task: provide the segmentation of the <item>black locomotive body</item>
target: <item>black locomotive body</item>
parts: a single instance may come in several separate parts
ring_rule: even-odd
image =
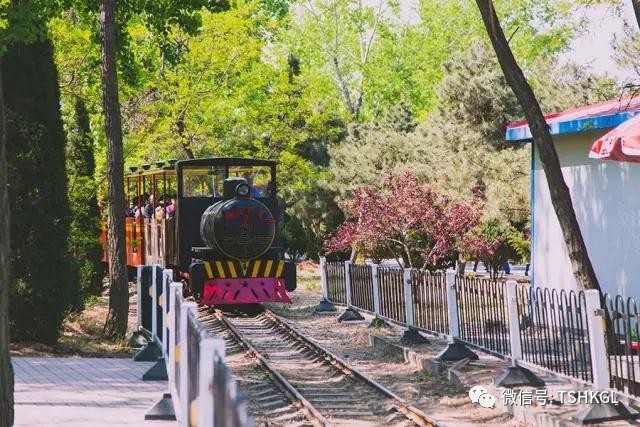
[[[201,303],[209,305],[232,304],[249,304],[263,302],[290,302],[287,292],[296,289],[296,272],[295,263],[284,260],[284,253],[277,240],[279,220],[283,215],[277,198],[276,165],[273,161],[250,159],[225,158],[184,161],[177,163],[178,186],[178,225],[181,254],[186,261],[188,249],[190,262],[188,267],[190,287],[200,298]],[[206,184],[211,193],[210,197],[193,196],[193,181],[189,176],[203,176],[205,169],[208,177]],[[203,184],[197,179],[195,183],[196,187]]]
[[[284,214],[277,197],[276,166],[275,161],[241,158],[204,158],[165,163],[158,162],[155,169],[148,165],[139,168],[131,168],[131,173],[125,176],[127,193],[133,211],[140,213],[127,218],[127,265],[132,268],[138,265],[158,264],[174,269],[182,279],[186,279],[193,294],[199,298],[200,303],[208,305],[231,304],[250,304],[264,302],[290,302],[287,292],[296,289],[296,264],[284,259],[284,250],[279,246],[278,231]]]

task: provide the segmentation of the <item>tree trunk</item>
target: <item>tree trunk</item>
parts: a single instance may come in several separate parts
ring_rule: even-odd
[[[9,308],[8,299],[9,295],[10,261],[10,224],[7,179],[7,168],[5,152],[5,131],[4,112],[1,57],[0,55],[0,234],[3,238],[0,238],[0,427],[8,427],[13,425],[14,414],[13,405],[13,371],[9,355]]]
[[[640,0],[631,0],[635,16],[637,22],[639,27],[640,27]]]
[[[516,60],[500,25],[492,0],[475,0],[479,8],[487,31],[506,79],[512,89],[524,111],[548,182],[552,203],[561,228],[576,281],[584,289],[600,289],[599,284],[589,257],[573,207],[569,190],[566,184],[561,170],[560,163],[555,147],[542,111],[534,94]]]
[[[123,339],[126,335],[128,315],[128,282],[126,269],[125,248],[125,214],[123,153],[122,132],[116,63],[116,21],[115,17],[117,0],[102,0],[100,16],[101,38],[101,62],[104,118],[108,146],[107,161],[107,176],[109,184],[108,219],[109,277],[109,310],[105,326],[105,334],[111,337]]]

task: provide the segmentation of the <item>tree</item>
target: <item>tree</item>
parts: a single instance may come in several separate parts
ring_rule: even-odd
[[[14,42],[5,51],[3,65],[3,77],[7,140],[8,171],[10,204],[14,213],[11,219],[12,277],[11,334],[14,339],[56,344],[59,335],[59,329],[71,303],[76,300],[78,288],[68,249],[69,213],[65,167],[65,138],[59,106],[60,102],[56,68],[53,59],[53,47],[44,35],[32,42]]]
[[[5,151],[5,132],[4,109],[2,83],[2,56],[0,53],[0,213],[0,233],[3,237],[0,241],[0,427],[9,427],[13,425],[14,414],[13,403],[13,394],[14,386],[13,369],[9,355],[9,295],[11,250],[10,245],[10,211],[7,181],[7,165]]]
[[[460,239],[458,246],[461,255],[464,260],[478,260],[483,262],[485,266],[489,267],[490,273],[492,278],[497,278],[504,262],[508,261],[514,252],[509,243],[509,235],[515,231],[511,226],[496,219],[490,219],[476,226]]]
[[[362,1],[344,0],[334,0],[327,2],[308,0],[304,5],[306,13],[303,17],[303,24],[301,29],[307,33],[305,38],[315,45],[316,61],[330,71],[340,95],[342,103],[349,115],[349,122],[356,124],[361,121],[361,114],[366,88],[369,83],[369,75],[370,63],[379,44],[378,38],[388,25],[388,15],[393,13],[387,0],[378,0],[374,6],[366,6]]]
[[[451,257],[457,242],[472,228],[477,224],[481,215],[481,209],[475,204],[453,202],[418,181],[417,177],[409,172],[401,175],[389,175],[382,190],[376,190],[370,187],[362,187],[353,192],[351,199],[343,203],[348,215],[347,219],[326,242],[325,247],[329,252],[340,252],[351,248],[375,259],[391,257],[397,260],[400,266],[428,268],[432,270],[442,268]]]
[[[632,5],[634,12],[635,17],[638,25],[640,28],[640,0],[631,0]]]
[[[98,237],[100,233],[100,216],[94,175],[95,171],[94,146],[86,104],[83,98],[77,96],[74,103],[75,117],[75,126],[68,132],[69,136],[67,155],[67,173],[69,180],[69,197],[71,209],[71,219],[70,250],[79,268],[79,281],[82,299],[92,295],[100,295],[102,288],[102,281],[104,274],[104,269],[102,261],[102,246],[99,241]],[[82,301],[78,301],[77,309],[82,308]]]
[[[100,14],[102,87],[103,93],[103,109],[108,148],[107,153],[107,178],[109,183],[108,196],[109,299],[109,310],[104,329],[106,335],[115,338],[124,338],[127,330],[128,314],[128,283],[126,267],[125,238],[124,164],[123,157],[122,130],[118,89],[116,54],[116,36],[117,32],[116,21],[117,0],[102,0]]]
[[[521,105],[528,123],[548,182],[552,204],[556,213],[563,235],[575,277],[579,285],[585,289],[600,289],[599,284],[589,257],[572,204],[570,193],[563,176],[558,156],[540,106],[529,84],[512,53],[497,16],[492,0],[475,0],[479,9],[486,29],[506,79]]]
[[[294,262],[297,262],[307,249],[307,242],[305,238],[305,231],[302,222],[297,217],[285,215],[284,225],[280,233],[283,247],[285,251]]]

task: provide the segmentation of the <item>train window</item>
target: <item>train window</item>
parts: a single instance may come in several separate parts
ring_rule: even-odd
[[[193,167],[195,168],[186,167],[183,171],[183,192],[182,197],[221,197],[223,190],[223,182],[225,178],[225,167]]]
[[[273,187],[271,183],[271,168],[264,166],[231,166],[229,169],[229,177],[242,177],[246,179],[251,188],[251,195],[254,197],[270,197],[272,194]]]

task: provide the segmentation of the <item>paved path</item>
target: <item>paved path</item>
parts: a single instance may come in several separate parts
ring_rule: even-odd
[[[71,358],[47,358],[13,357],[13,363],[16,377],[15,392],[15,426],[51,426],[92,427],[115,426],[176,426],[176,422],[144,421],[144,414],[161,396],[166,387],[166,382],[149,381],[145,382],[141,380],[142,375],[153,363],[135,362],[129,359]]]

